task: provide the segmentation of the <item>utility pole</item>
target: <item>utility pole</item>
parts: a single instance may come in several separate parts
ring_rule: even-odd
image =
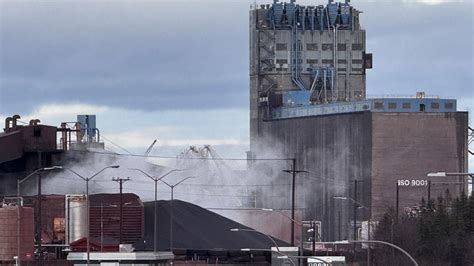
[[[312,239],[312,255],[315,256],[316,254],[315,248],[316,238],[316,225],[315,221],[312,221],[312,227],[313,231],[312,234],[313,232]]]
[[[42,248],[42,222],[41,224],[42,216],[42,191],[41,187],[43,186],[41,184],[42,176],[40,172],[38,175],[38,187],[37,204],[38,208],[37,212],[38,216],[37,221],[37,242],[39,254],[39,265],[43,265]]]
[[[430,206],[431,194],[431,180],[428,180],[428,206]]]
[[[353,239],[356,240],[357,240],[357,222],[356,224],[357,216],[357,207],[358,209],[357,202],[357,188],[358,180],[354,180],[354,203],[353,220]]]
[[[359,180],[356,179],[352,180],[354,183],[354,195],[353,200],[354,205],[353,216],[353,238],[355,242],[357,239],[357,210],[359,206],[359,204],[357,200],[358,192],[358,184],[359,182],[363,182],[363,180]],[[353,250],[355,254],[355,252],[356,246],[354,242]]]
[[[397,181],[396,188],[396,211],[395,209],[396,213],[396,220],[398,224],[399,210],[399,185]]]
[[[295,156],[292,160],[292,169],[290,170],[283,170],[283,172],[291,173],[292,175],[292,210],[291,217],[292,221],[291,232],[291,245],[294,246],[295,238],[295,215],[296,187],[296,174],[299,173],[303,172],[307,172],[308,171],[300,170],[296,170],[296,153]]]
[[[39,254],[39,265],[41,266],[43,265],[42,242],[42,222],[41,224],[42,216],[42,205],[41,207],[42,199],[42,184],[41,186],[42,177],[41,173],[38,173],[38,177],[37,184],[38,188],[37,202],[38,210],[37,215],[38,213],[37,228],[37,242]],[[43,156],[41,151],[37,153],[38,157],[38,168],[41,168],[43,164]]]
[[[123,243],[122,242],[122,230],[123,224],[122,220],[123,214],[123,183],[124,183],[130,180],[130,178],[129,177],[125,178],[122,178],[116,177],[111,180],[119,183],[120,197],[120,206],[119,204],[120,209],[120,213],[119,230],[119,244]]]
[[[370,255],[371,251],[371,245],[372,244],[368,243],[367,250],[367,266],[370,266],[371,264],[371,253]],[[368,234],[367,238],[369,242],[371,239],[371,220],[369,217],[368,222]]]
[[[341,211],[338,211],[338,240],[341,240],[342,239],[341,234]]]

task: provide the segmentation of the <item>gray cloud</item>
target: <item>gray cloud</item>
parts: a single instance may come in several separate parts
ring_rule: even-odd
[[[71,101],[147,110],[231,108],[246,108],[248,104],[248,16],[249,2],[200,1],[196,2],[110,1],[56,1],[48,2],[26,1],[20,2],[2,1],[0,11],[0,113],[26,112],[39,103]],[[444,96],[472,97],[473,42],[472,3],[451,3],[433,6],[418,4],[352,2],[358,9],[363,10],[362,21],[368,32],[368,51],[374,53],[374,69],[368,71],[368,94],[412,94],[419,90]],[[327,1],[316,1],[309,4],[322,4]]]
[[[39,102],[68,100],[148,110],[182,108],[217,108],[246,106],[248,77],[247,22],[248,4],[234,3],[227,4],[211,2],[204,3],[114,2],[82,2],[50,2],[46,3],[30,2],[2,2],[1,29],[2,46],[1,89],[6,99],[2,100],[3,109],[10,112],[21,103],[32,105]]]

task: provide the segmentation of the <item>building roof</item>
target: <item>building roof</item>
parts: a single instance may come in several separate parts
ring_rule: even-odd
[[[100,207],[102,203],[104,207],[111,205],[115,205],[119,206],[120,204],[120,197],[121,199],[120,193],[101,193],[97,194],[93,194],[89,195],[91,207]],[[143,206],[143,204],[139,197],[135,194],[131,193],[123,193],[122,196],[123,206],[126,207],[134,207]]]
[[[438,113],[457,112],[457,101],[453,99],[425,98],[375,98],[373,99],[369,99],[356,101],[342,102],[336,102],[324,104],[310,104],[306,103],[302,104],[288,104],[272,109],[272,119],[275,120],[293,118],[328,115],[350,113],[360,112],[395,113]]]

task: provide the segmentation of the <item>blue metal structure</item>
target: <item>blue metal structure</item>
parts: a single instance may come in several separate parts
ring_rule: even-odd
[[[290,100],[284,97],[283,106],[272,109],[272,120],[295,118],[313,116],[360,112],[415,113],[419,112],[432,113],[436,113],[457,112],[457,101],[453,99],[423,98],[381,98],[347,102],[336,102],[327,104],[311,105],[306,104],[305,99],[296,91],[292,91],[291,98],[292,104],[288,104]]]
[[[313,75],[310,88],[306,86],[301,77],[302,68],[301,57],[303,43],[300,36],[307,29],[311,29],[312,33],[315,29],[324,30],[331,30],[341,29],[352,30],[354,26],[353,20],[354,18],[353,13],[358,14],[356,10],[350,5],[348,0],[343,3],[336,2],[329,0],[326,6],[302,6],[295,4],[295,0],[285,3],[281,3],[277,0],[274,0],[267,14],[267,19],[270,25],[273,30],[291,30],[292,34],[290,48],[291,81],[302,91],[297,93],[291,91],[284,94],[283,96],[287,102],[293,102],[298,104],[325,103],[335,99],[334,91],[338,89],[336,85],[336,66],[328,64],[326,67],[315,67],[311,66]],[[262,65],[269,65],[267,57],[274,56],[273,52],[267,52],[273,49],[263,45],[267,53],[266,57],[262,57]],[[269,80],[271,84],[270,89],[274,87],[274,80]],[[267,33],[270,39],[273,40],[273,35]],[[315,90],[317,95],[313,97]],[[327,95],[331,95],[329,101]],[[268,32],[263,29],[262,32]],[[268,93],[269,89],[264,92]]]
[[[302,6],[295,4],[294,0],[289,3],[281,3],[277,0],[274,0],[267,18],[274,29],[277,28],[283,28],[286,26],[296,26],[301,30],[309,29],[314,30],[318,27],[320,31],[337,25],[342,28],[348,29],[352,29],[352,21],[354,10],[347,0],[343,3],[333,2],[333,0],[329,0],[326,6],[321,5],[317,6]]]
[[[93,141],[96,136],[96,131],[98,130],[96,126],[96,115],[77,115],[77,120],[81,125],[81,132],[84,137],[83,141],[88,142],[93,142]]]

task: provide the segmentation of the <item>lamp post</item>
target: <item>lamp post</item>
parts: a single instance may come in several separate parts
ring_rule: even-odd
[[[37,169],[25,177],[21,179],[17,179],[17,200],[20,200],[21,196],[20,189],[21,184],[28,179],[38,173],[45,171],[49,171],[57,169],[62,169],[62,166],[51,166],[53,167],[49,167],[41,168]],[[18,261],[21,261],[20,250],[20,225],[21,221],[20,212],[20,204],[18,204],[17,213],[17,253]],[[41,199],[41,177],[42,176],[38,175],[38,198],[39,196],[38,205]],[[40,253],[39,252],[41,261],[41,225],[39,225],[39,240],[38,244]],[[40,206],[39,211],[39,213],[41,208]],[[41,220],[41,216],[39,219]]]
[[[134,168],[129,168],[129,170],[139,171],[140,172],[149,178],[154,181],[154,251],[156,254],[157,250],[157,200],[157,185],[158,181],[159,181],[170,174],[177,171],[182,171],[186,169],[173,169],[158,177],[159,176],[153,176],[140,169]]]
[[[414,258],[406,251],[400,247],[394,244],[388,242],[376,240],[358,240],[354,241],[349,241],[347,242],[358,243],[366,243],[370,244],[371,243],[375,243],[387,245],[399,250],[400,251],[406,255],[412,261],[415,266],[418,266],[418,264]]]
[[[284,217],[288,219],[293,223],[294,223],[298,224],[301,228],[301,232],[300,247],[300,255],[303,255],[303,223],[299,222],[294,219],[293,219],[282,212],[283,211],[271,209],[266,208],[262,208],[261,210],[266,211],[276,212],[283,216]]]
[[[280,255],[282,255],[277,257],[279,259],[286,259],[290,261],[293,266],[296,266],[296,264],[291,260],[289,256],[277,250],[278,251],[276,251],[269,249],[260,249],[242,248],[241,251],[243,252],[260,251],[275,252]]]
[[[173,209],[174,189],[174,188],[188,179],[195,178],[195,176],[189,176],[182,179],[178,182],[174,184],[170,184],[161,179],[159,181],[163,182],[166,185],[171,189],[171,193],[170,210],[170,251],[173,252],[173,217],[174,213]]]
[[[333,199],[342,200],[349,200],[353,202],[354,204],[353,224],[353,234],[354,240],[357,240],[357,226],[356,222],[357,218],[357,209],[362,208],[369,210],[369,208],[363,205],[359,202],[351,198],[347,197],[334,196]]]
[[[89,181],[107,169],[112,168],[116,168],[114,169],[121,167],[118,165],[111,165],[113,166],[109,166],[105,167],[96,173],[89,177],[85,177],[81,175],[75,171],[69,168],[63,167],[63,169],[65,169],[69,171],[79,177],[86,182],[86,201],[87,205],[86,209],[87,231],[87,237],[86,241],[87,245],[87,265],[90,265],[90,225],[89,214],[90,210],[89,189]]]
[[[449,172],[441,171],[439,172],[431,172],[427,174],[427,177],[439,177],[458,176],[462,176],[463,178],[462,182],[464,183],[465,180],[464,179],[465,176],[472,177],[470,178],[474,177],[474,173],[462,172]],[[465,186],[462,187],[462,192],[465,193]]]
[[[280,256],[276,258],[283,259],[288,258],[291,262],[291,258],[307,259],[312,258],[310,259],[314,259],[324,264],[325,265],[331,265],[326,260],[318,258],[315,256],[297,256],[283,255],[285,256]]]

